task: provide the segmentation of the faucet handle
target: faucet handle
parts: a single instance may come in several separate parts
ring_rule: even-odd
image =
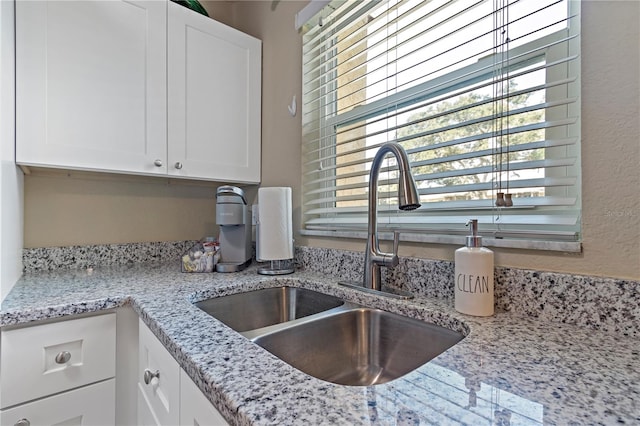
[[[380,264],[385,267],[392,268],[398,265],[399,262],[398,255],[399,238],[400,232],[398,231],[394,231],[393,242],[393,249],[392,253],[385,253],[383,260]]]
[[[393,253],[396,257],[398,254],[398,246],[400,243],[400,231],[393,231]]]
[[[399,242],[400,231],[396,231],[398,230],[394,231],[393,244],[393,254],[397,256],[398,252]]]

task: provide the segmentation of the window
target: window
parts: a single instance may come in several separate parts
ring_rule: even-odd
[[[395,193],[397,171],[391,156],[380,175],[379,229],[402,230],[418,241],[453,242],[451,236],[467,233],[465,224],[469,218],[479,218],[480,226],[493,245],[573,251],[580,251],[579,58],[579,2],[567,0],[433,0],[333,1],[305,28],[303,47],[303,210],[306,235],[341,235],[340,231],[366,231],[369,169],[378,148],[385,142],[397,142],[408,152],[423,207],[413,212],[398,212]],[[495,205],[503,193],[512,198],[513,206]]]

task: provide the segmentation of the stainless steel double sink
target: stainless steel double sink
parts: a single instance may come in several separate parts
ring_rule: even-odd
[[[462,334],[439,326],[377,309],[373,309],[346,302],[336,297],[303,288],[279,287],[259,290],[214,298],[194,303],[201,309],[292,366],[312,376],[330,382],[345,385],[367,386],[388,382],[409,373],[448,349],[464,338]]]

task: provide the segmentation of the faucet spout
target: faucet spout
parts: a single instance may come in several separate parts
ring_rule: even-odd
[[[413,210],[420,207],[420,201],[416,185],[410,170],[410,163],[406,153],[402,146],[396,143],[386,143],[380,147],[374,159],[370,170],[369,183],[368,222],[368,231],[367,246],[365,256],[364,287],[380,291],[382,287],[380,266],[393,267],[398,264],[397,248],[398,244],[398,233],[394,233],[394,246],[393,253],[385,253],[380,250],[377,226],[378,190],[379,171],[385,156],[390,153],[395,156],[399,170],[398,197],[400,210]]]

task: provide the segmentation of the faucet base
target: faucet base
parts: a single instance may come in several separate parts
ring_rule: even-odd
[[[415,297],[411,293],[398,289],[386,286],[382,286],[382,290],[381,291],[365,287],[364,287],[362,282],[348,281],[341,281],[337,284],[347,287],[360,291],[376,295],[398,299],[405,300],[413,299]]]

